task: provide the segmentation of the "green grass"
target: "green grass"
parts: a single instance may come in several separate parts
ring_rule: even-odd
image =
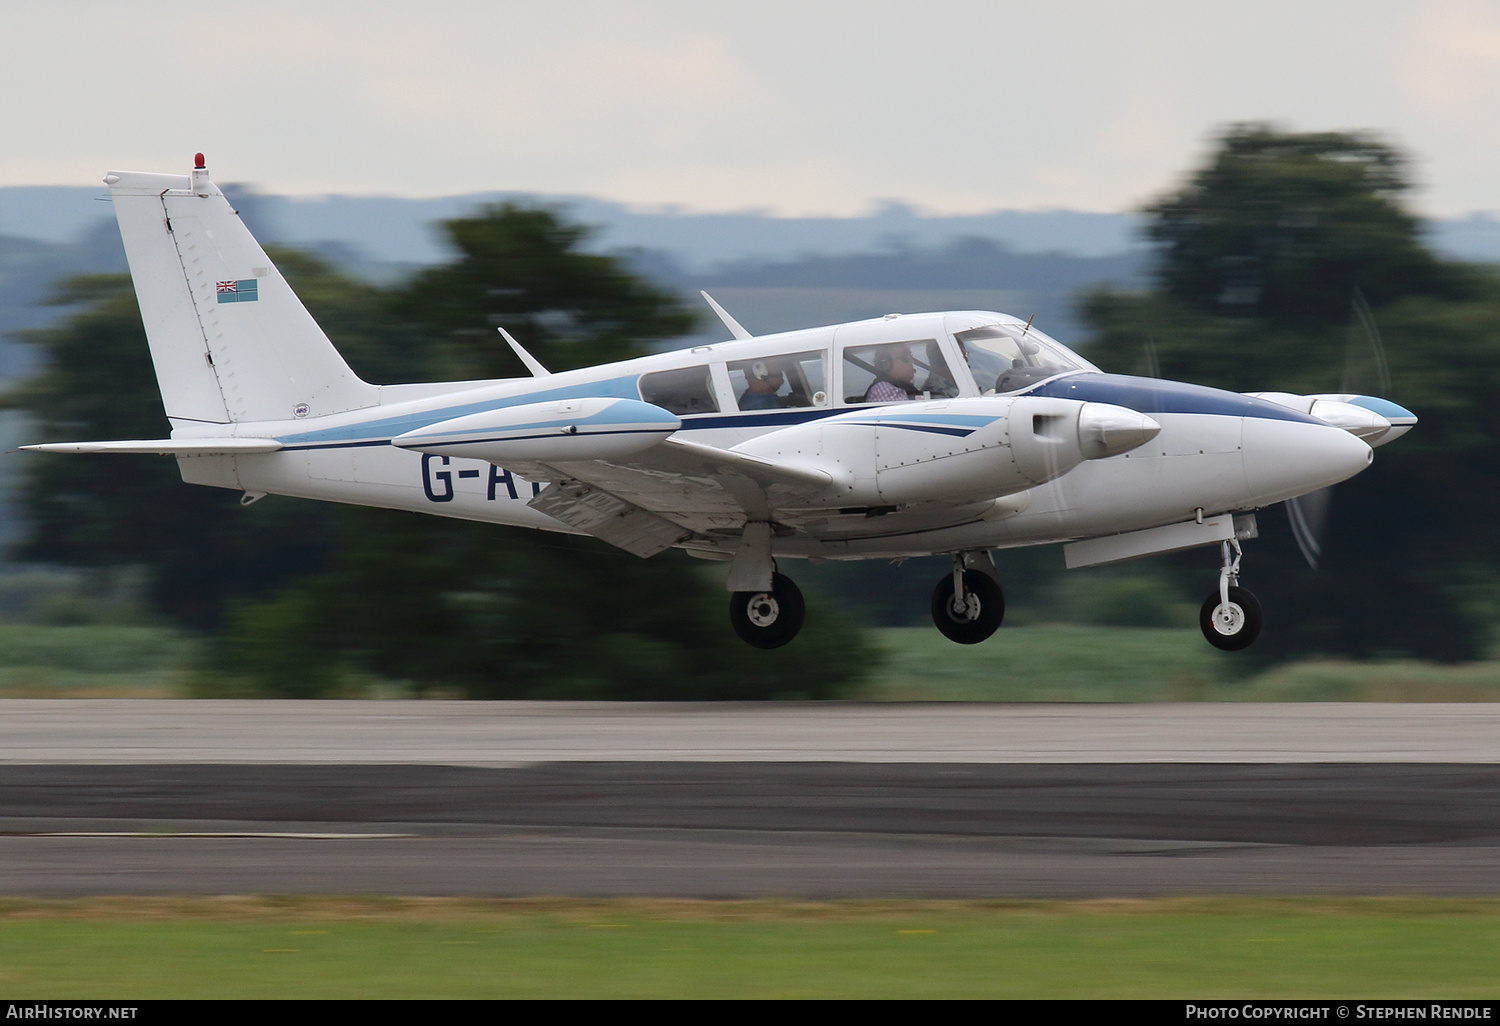
[[[0,697],[68,697],[107,696],[164,697],[180,693],[188,680],[188,667],[198,648],[192,640],[170,628],[120,625],[52,626],[25,624],[0,624]]]
[[[351,900],[293,899],[9,901],[0,906],[0,992],[11,998],[178,998],[813,997],[1388,998],[1411,997],[1486,998],[1500,997],[1500,902],[1378,899],[1309,900],[1217,899],[1091,902],[759,902],[421,899]]]
[[[877,634],[889,660],[870,677],[859,697],[876,700],[1038,702],[1260,701],[1500,701],[1500,663],[1489,662],[1450,666],[1404,661],[1361,663],[1318,660],[1289,664],[1252,677],[1242,677],[1243,657],[1211,649],[1196,629],[1126,628],[1052,624],[1003,627],[994,637],[975,647],[955,645],[930,628],[891,628]]]
[[[1451,702],[1500,701],[1500,663],[1493,661],[1448,666],[1412,661],[1393,661],[1366,663],[1332,660],[1310,660],[1275,668],[1254,679],[1252,689],[1257,700],[1276,701],[1447,701]]]
[[[889,660],[869,681],[865,697],[898,700],[1025,701],[1133,701],[1182,700],[1198,697],[1205,687],[1228,673],[1224,655],[1206,645],[1198,631],[1152,628],[1112,628],[1068,625],[1036,625],[1002,629],[988,641],[974,646],[955,645],[931,628],[890,628],[879,633]]]
[[[1267,701],[1500,701],[1500,661],[1447,666],[1408,661],[1362,663],[1317,660],[1285,665],[1250,678],[1241,676],[1244,657],[1212,650],[1196,629],[1035,624],[1003,627],[993,638],[977,646],[954,645],[931,628],[888,628],[870,632],[889,657],[855,697],[871,700],[1036,702]],[[59,626],[0,624],[0,697],[172,697],[192,694],[237,695],[192,669],[199,643],[171,628],[121,625]],[[351,696],[400,697],[401,686],[374,680],[351,680],[345,692]]]

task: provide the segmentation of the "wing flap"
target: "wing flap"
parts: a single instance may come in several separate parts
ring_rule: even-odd
[[[683,527],[591,485],[575,481],[553,483],[527,504],[568,525],[642,558],[647,558],[670,547],[692,533]]]
[[[693,533],[737,533],[747,520],[773,520],[781,502],[824,492],[834,483],[834,474],[817,468],[789,464],[673,437],[630,457],[611,460],[549,462],[546,476],[555,481],[580,481]]]

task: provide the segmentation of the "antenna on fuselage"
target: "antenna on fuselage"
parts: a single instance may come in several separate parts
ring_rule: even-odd
[[[549,377],[551,373],[512,336],[502,326],[497,328],[513,350],[535,377]]]
[[[1029,316],[1027,321],[1023,329],[1023,337],[1028,333],[1035,316],[1034,312],[1033,314]]]
[[[755,337],[747,330],[705,291],[699,290],[701,295],[728,329],[736,340],[748,340]]]

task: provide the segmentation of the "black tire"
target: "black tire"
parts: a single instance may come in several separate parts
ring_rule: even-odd
[[[931,610],[935,625],[946,638],[961,644],[977,644],[989,638],[1002,624],[1004,613],[1004,598],[1000,585],[988,574],[975,570],[964,571],[964,583],[966,591],[979,602],[973,620],[953,611],[953,574],[948,574],[939,580],[933,592]]]
[[[730,621],[739,637],[750,645],[762,649],[774,649],[789,643],[800,632],[805,616],[805,603],[799,588],[792,580],[778,573],[773,575],[771,592],[736,592],[731,594],[730,609]]]
[[[1232,607],[1237,607],[1239,611],[1226,618],[1216,618],[1215,614],[1220,605],[1220,596],[1217,588],[1208,596],[1200,610],[1200,630],[1212,646],[1225,651],[1237,651],[1245,649],[1255,641],[1261,631],[1263,618],[1261,605],[1256,597],[1246,589],[1232,586],[1228,589],[1228,598]]]

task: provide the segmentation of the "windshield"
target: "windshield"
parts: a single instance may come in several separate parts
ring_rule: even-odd
[[[1097,371],[1097,368],[1036,329],[1017,323],[996,323],[958,332],[955,335],[981,394],[1007,393],[1023,389],[1054,375],[1068,371]]]

